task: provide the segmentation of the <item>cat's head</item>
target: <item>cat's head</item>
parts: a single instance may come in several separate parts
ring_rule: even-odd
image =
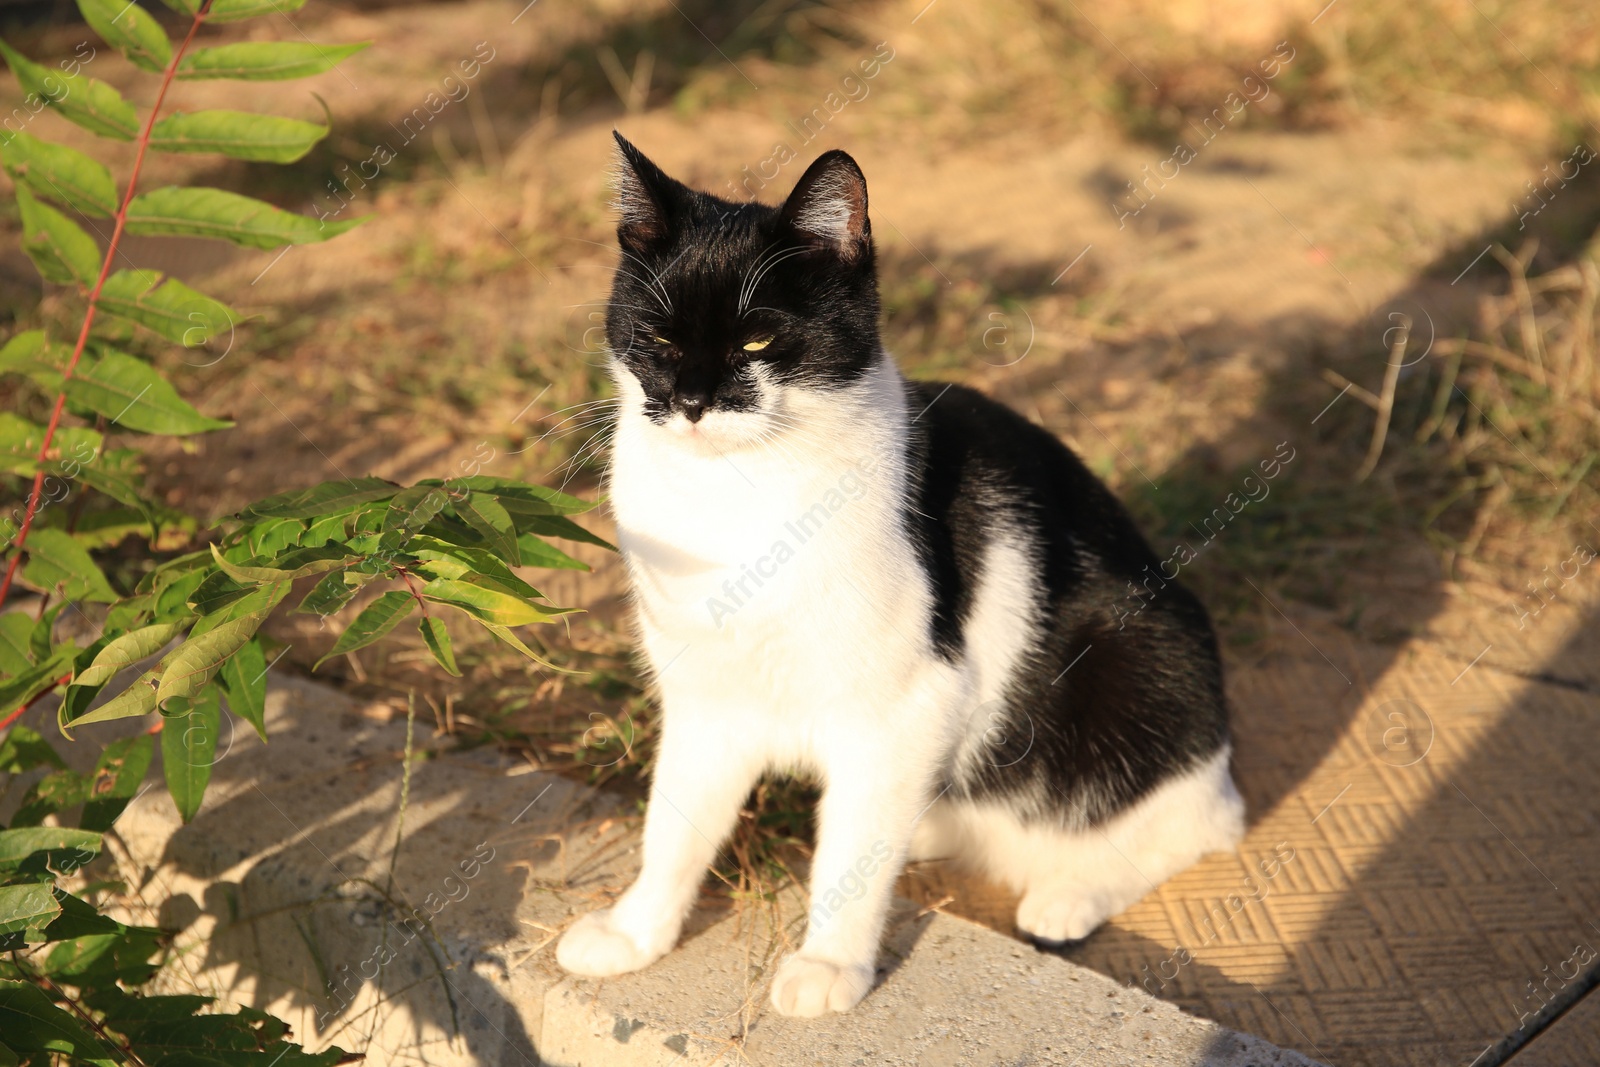
[[[849,155],[837,150],[821,155],[806,171],[782,206],[731,202],[691,189],[670,177],[618,134],[617,192],[620,254],[605,325],[625,406],[664,430],[722,448],[758,441],[797,423],[809,401],[861,379],[879,355],[877,286],[864,176]]]

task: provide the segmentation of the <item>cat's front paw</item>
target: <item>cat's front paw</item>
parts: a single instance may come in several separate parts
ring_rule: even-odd
[[[873,968],[865,966],[843,966],[823,960],[811,958],[802,953],[786,959],[780,967],[772,987],[771,1002],[780,1013],[790,1016],[817,1017],[829,1011],[846,1012],[860,1001],[872,987],[874,976]]]
[[[565,932],[557,946],[556,959],[567,972],[590,977],[607,977],[639,970],[664,955],[666,950],[643,945],[614,925],[612,910],[606,909],[584,915]]]

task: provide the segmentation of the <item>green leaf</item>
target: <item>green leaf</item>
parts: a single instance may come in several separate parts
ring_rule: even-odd
[[[68,673],[68,661],[70,657],[63,652],[23,672],[0,683],[0,718],[8,715],[17,708],[25,705],[39,694],[55,686],[59,678]]]
[[[180,80],[191,79],[222,78],[249,80],[287,80],[323,73],[348,57],[368,47],[370,42],[339,45],[329,45],[306,42],[246,42],[198,49],[185,56],[178,69],[177,76]]]
[[[38,139],[30,134],[20,131],[0,140],[0,160],[8,174],[17,182],[26,184],[33,192],[89,216],[108,217],[118,208],[116,188],[111,172],[106,166],[77,150]]]
[[[14,190],[23,226],[22,246],[45,281],[57,284],[92,286],[98,278],[102,263],[99,248],[95,241],[76,224],[54,208],[37,200],[23,184]]]
[[[163,281],[160,272],[152,270],[122,270],[111,275],[103,288],[99,305],[102,310],[146,327],[169,340],[190,347],[198,347],[215,338],[229,336],[237,319],[224,304],[203,295],[174,279]]]
[[[43,941],[42,928],[58,916],[62,910],[50,885],[42,883],[0,887],[0,936],[22,932],[24,943],[35,944]]]
[[[0,674],[15,675],[34,667],[35,660],[30,648],[30,636],[35,622],[20,610],[0,614]]]
[[[251,526],[243,532],[252,556],[276,556],[297,545],[306,528],[304,523],[291,519],[273,519]]]
[[[190,113],[176,112],[157,122],[152,129],[150,148],[173,153],[218,153],[239,160],[281,163],[293,163],[301,159],[330,132],[328,127],[300,120],[268,115],[219,109]]]
[[[218,677],[231,711],[251,724],[263,742],[267,740],[264,722],[268,664],[259,639],[252,639],[224,663]]]
[[[147,363],[115,350],[106,350],[99,359],[81,365],[75,377],[67,382],[66,389],[69,399],[109,418],[111,425],[148,433],[180,436],[231,427],[230,421],[207,418],[186,402],[163,376]]]
[[[63,597],[68,600],[87,600],[110,603],[119,598],[85,548],[62,530],[46,528],[33,530],[27,543],[29,561],[23,572],[24,580],[39,590],[53,591],[59,588]]]
[[[294,609],[296,613],[330,616],[341,610],[373,577],[357,571],[346,570],[325,575]]]
[[[167,36],[153,17],[129,0],[77,0],[78,7],[87,22],[107,43],[121,51],[134,64],[148,71],[162,72],[171,60],[172,52]]]
[[[123,692],[101,706],[75,718],[64,718],[68,705],[64,702],[58,712],[58,722],[63,734],[79,726],[148,714],[156,710],[157,704],[156,685],[159,677],[153,670],[140,676]]]
[[[290,581],[261,583],[250,588],[246,595],[228,603],[223,607],[207,613],[196,622],[190,633],[191,638],[201,636],[224,623],[251,616],[256,616],[263,620],[283,598],[291,587]],[[215,572],[211,572],[214,577],[222,576]]]
[[[360,504],[394,496],[399,488],[395,483],[374,477],[325,482],[309,489],[293,491],[264,499],[248,506],[239,515],[247,520],[277,517],[304,519],[318,517],[348,510]]]
[[[214,543],[210,549],[216,562],[229,576],[242,583],[254,583],[274,581],[287,581],[330,570],[349,560],[359,558],[342,545],[330,544],[315,548],[297,548],[283,554],[273,561],[274,566],[234,563],[225,558]]]
[[[394,629],[416,606],[416,600],[409,592],[394,590],[383,594],[363,610],[339,637],[333,648],[314,665],[314,671],[329,659],[370,645]]]
[[[449,604],[461,608],[482,621],[501,626],[516,626],[545,621],[562,612],[543,609],[506,590],[493,580],[480,575],[470,574],[458,579],[435,579],[422,588],[421,594],[424,598]]]
[[[57,618],[67,605],[63,603],[58,603],[43,614],[37,621],[29,636],[30,650],[35,662],[41,662],[54,657],[54,625]]]
[[[26,377],[46,393],[54,394],[61,390],[63,371],[71,350],[48,342],[43,330],[28,330],[16,334],[0,350],[0,373],[10,373]],[[20,458],[10,466],[13,474],[33,473],[37,469],[36,446],[24,460]],[[41,426],[39,436],[42,441],[43,430]]]
[[[227,660],[251,639],[271,610],[271,605],[253,601],[248,597],[219,614],[233,614],[231,618],[207,627],[210,616],[195,625],[188,639],[164,659],[159,669],[160,679],[156,695],[157,707],[164,707],[172,697],[191,697],[205,686]],[[280,590],[286,590],[288,583],[281,583]]]
[[[97,832],[61,827],[31,827],[0,831],[0,863],[15,863],[38,853],[70,851],[94,854],[100,851],[102,835]]]
[[[449,496],[442,488],[415,486],[395,494],[383,518],[382,525],[383,531],[400,530],[409,535],[422,528],[449,503]]]
[[[84,934],[54,944],[45,958],[42,971],[58,981],[96,992],[89,994],[98,1002],[106,990],[115,989],[120,982],[131,988],[146,984],[159,968],[159,963],[150,961],[162,948],[163,936],[159,930],[141,927],[123,927],[115,932]],[[52,926],[58,928],[65,925],[61,919]],[[140,997],[136,1000],[143,1005],[148,998]],[[66,897],[65,901],[77,901],[75,897]],[[52,930],[46,930],[46,936],[52,936]]]
[[[102,753],[89,780],[89,796],[79,822],[81,829],[102,832],[108,831],[131,799],[136,795],[153,757],[154,741],[148,734],[142,734],[135,737],[120,739],[109,744]]]
[[[578,673],[557,666],[534,652],[507,627],[487,622],[473,616],[477,622],[502,642],[518,651],[534,662],[545,668],[563,673]]]
[[[243,247],[267,249],[326,241],[366,221],[369,216],[334,222],[288,212],[256,199],[217,189],[167,187],[136,196],[130,204],[126,232],[142,235],[172,235],[222,239]]]
[[[461,546],[451,545],[432,537],[423,536],[413,540],[407,547],[421,562],[415,569],[431,578],[461,579],[471,571],[494,580],[502,591],[529,599],[542,599],[542,594],[514,573],[506,563],[489,551],[475,546]]]
[[[65,764],[49,743],[37,732],[26,726],[18,724],[12,726],[4,738],[0,738],[0,773],[17,774],[41,766],[50,766],[64,770]]]
[[[524,566],[541,567],[556,569],[573,569],[587,571],[591,569],[588,565],[574,558],[533,534],[523,534],[517,539]]]
[[[75,536],[89,548],[112,547],[133,533],[144,531],[148,538],[155,540],[157,526],[187,526],[186,518],[145,498],[141,492],[142,478],[97,466],[85,466],[78,471],[78,477],[84,484],[133,509],[110,509],[81,516]]]
[[[138,113],[111,87],[97,80],[34,63],[0,41],[0,52],[14,71],[24,93],[38,98],[52,106],[66,119],[97,134],[124,141],[132,141],[140,131]]]
[[[220,704],[215,687],[206,690],[186,713],[169,717],[161,733],[161,742],[165,779],[183,822],[188,824],[200,808],[213,765],[220,728]]]
[[[208,616],[220,611],[248,596],[256,587],[255,583],[241,584],[223,571],[213,571],[193,590],[187,601],[189,607],[202,616]]]
[[[461,673],[455,659],[450,636],[446,627],[442,620],[432,617],[423,617],[418,623],[423,638],[429,650],[443,669],[452,676],[460,677]]]
[[[487,493],[500,498],[508,509],[514,512],[519,510],[528,514],[576,514],[592,510],[596,504],[539,485],[483,475],[475,475],[449,479],[439,482],[452,492],[452,496],[459,496],[462,490]],[[436,480],[430,479],[418,484],[435,484]]]
[[[522,532],[546,536],[552,536],[574,541],[592,544],[614,551],[615,546],[594,534],[584,529],[568,518],[561,516],[526,516],[519,525]]]
[[[113,640],[103,648],[88,667],[79,672],[73,681],[73,686],[98,686],[106,684],[118,673],[155,654],[183,630],[180,623],[161,623],[134,630]]]
[[[0,411],[0,465],[15,473],[34,474],[40,465],[38,459],[46,429],[7,412]],[[47,472],[71,478],[71,467],[77,467],[80,477],[85,464],[91,463],[99,455],[102,442],[101,435],[89,428],[63,425],[58,428],[44,462]],[[20,335],[0,351],[0,372],[9,368],[4,365],[6,353],[11,352],[24,335]],[[37,331],[27,331],[31,335]]]
[[[303,8],[308,0],[214,0],[208,15],[208,21],[215,23],[231,22],[274,13],[291,14]],[[187,15],[195,15],[202,0],[162,0],[168,7]]]
[[[483,537],[488,549],[512,566],[521,566],[521,560],[516,531],[511,516],[495,497],[484,493],[473,492],[451,500],[456,514]]]
[[[45,929],[47,939],[56,941],[96,935],[128,933],[130,928],[105,915],[99,914],[91,904],[77,897],[58,890],[57,900],[62,906],[62,915]],[[52,865],[69,871],[79,869],[92,858],[93,853],[75,849],[70,855],[57,858],[52,855]]]
[[[50,1062],[49,1053],[63,1054],[71,1062],[82,1062],[110,1067],[118,1062],[114,1048],[95,1037],[79,1023],[73,1015],[51,1002],[39,988],[27,982],[0,981],[0,1030],[9,1045],[28,1051],[39,1050],[39,1055],[30,1058],[31,1062]]]
[[[88,781],[84,776],[72,771],[59,771],[43,777],[29,788],[11,822],[13,828],[40,825],[47,816],[82,803],[87,799]]]

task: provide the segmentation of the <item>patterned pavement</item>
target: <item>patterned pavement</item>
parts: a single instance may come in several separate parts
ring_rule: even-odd
[[[1252,826],[1239,853],[1214,856],[1157,889],[1068,954],[1070,958],[1212,1018],[1340,1067],[1482,1067],[1503,1062],[1600,979],[1600,806],[1594,762],[1600,750],[1600,630],[1584,623],[1598,614],[1570,609],[1535,632],[1509,613],[1459,612],[1396,648],[1356,645],[1339,632],[1304,619],[1280,646],[1286,654],[1231,669],[1236,777],[1251,809]],[[904,889],[925,904],[953,897],[944,909],[1010,932],[1014,899],[929,863],[908,873]],[[1600,1064],[1599,995],[1562,1018],[1513,1065]]]

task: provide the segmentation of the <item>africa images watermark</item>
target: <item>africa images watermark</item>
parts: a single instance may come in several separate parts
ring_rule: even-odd
[[[1520,630],[1527,629],[1531,620],[1537,621],[1537,616],[1556,599],[1563,589],[1580,575],[1582,568],[1595,560],[1597,554],[1594,548],[1578,543],[1566,559],[1556,564],[1553,575],[1549,565],[1544,566],[1540,579],[1530,579],[1527,583],[1528,592],[1519,603],[1507,603],[1503,608],[1516,618]],[[1527,607],[1523,603],[1536,606]]]
[[[1262,902],[1270,893],[1270,883],[1296,855],[1295,849],[1284,840],[1274,846],[1272,856],[1259,861],[1260,883],[1253,874],[1245,876],[1245,892],[1230,893],[1211,908],[1194,928],[1195,935],[1203,937],[1195,947],[1202,948],[1216,940],[1252,902]],[[1141,983],[1148,992],[1158,996],[1168,983],[1176,979],[1184,967],[1195,960],[1194,951],[1180,943],[1169,956],[1156,964],[1155,973],[1147,963],[1141,968],[1145,975]]]
[[[332,1006],[318,1009],[317,1028],[324,1031],[327,1021],[349,1006],[355,995],[349,988],[352,980],[357,980],[357,993],[361,982],[375,981],[387,965],[416,940],[421,932],[431,927],[431,922],[451,904],[465,900],[470,893],[469,882],[481,873],[486,865],[495,859],[496,849],[483,841],[477,845],[472,854],[458,863],[459,877],[452,873],[442,880],[443,895],[436,892],[428,893],[421,908],[412,908],[409,915],[388,921],[396,934],[403,934],[403,940],[392,941],[387,937],[353,970],[346,964],[340,964],[339,971],[344,973],[337,985],[333,976],[326,979],[327,993],[333,1002]]]
[[[0,137],[0,146],[9,145],[16,134],[21,132],[36,117],[49,106],[58,105],[71,94],[71,85],[52,74],[47,74],[39,81],[39,88],[26,94],[21,105],[13,109],[0,125],[5,132]],[[74,50],[73,56],[59,61],[58,66],[69,78],[78,76],[82,67],[93,61],[98,52],[87,42],[80,42]],[[87,48],[88,56],[83,54]]]
[[[851,103],[864,101],[871,91],[868,82],[877,77],[883,68],[895,58],[895,51],[886,40],[878,44],[871,56],[858,62],[854,68],[860,74],[847,74],[840,80],[839,89],[828,93],[820,104],[798,119],[789,121],[786,126],[798,136],[798,147],[803,148],[821,136],[823,129]],[[776,179],[784,166],[799,157],[796,147],[787,142],[778,142],[768,157],[752,167],[745,165],[740,181],[729,180],[728,187],[735,196],[756,197],[767,185]]]
[[[880,839],[872,844],[868,853],[864,854],[839,878],[834,886],[824,889],[817,887],[809,914],[809,929],[814,931],[843,909],[846,903],[860,900],[867,892],[870,879],[895,857],[894,849],[885,841]]]
[[[725,620],[751,601],[766,582],[776,576],[780,568],[796,557],[798,550],[814,538],[830,520],[852,502],[861,500],[869,491],[868,479],[878,468],[878,461],[869,456],[848,469],[818,500],[794,519],[784,523],[783,531],[787,536],[776,539],[769,551],[751,563],[741,564],[739,577],[725,580],[722,589],[723,597],[709,596],[705,605],[714,624],[721,629]]]
[[[1529,218],[1537,216],[1567,184],[1576,178],[1582,166],[1594,160],[1595,154],[1586,144],[1578,143],[1566,159],[1557,164],[1558,172],[1552,175],[1550,165],[1546,164],[1542,172],[1545,176],[1537,185],[1531,180],[1526,182],[1529,191],[1526,197],[1512,204],[1512,212],[1518,216],[1518,230],[1526,229]],[[1566,173],[1565,168],[1571,164],[1571,173]],[[1541,189],[1548,195],[1549,199],[1539,193]]]
[[[483,68],[496,58],[497,50],[485,40],[475,45],[473,55],[456,63],[457,73],[448,74],[440,81],[438,89],[429,91],[420,104],[389,126],[399,136],[395,143],[380,142],[367,157],[355,164],[353,174],[351,164],[341,162],[342,177],[328,179],[326,185],[338,204],[331,206],[326,202],[316,208],[318,218],[323,224],[342,213],[370,183],[376,180],[399,155],[398,149],[412,144],[452,103],[459,104],[472,92],[472,84],[482,73]]]
[[[1204,538],[1198,550],[1186,541],[1179,541],[1169,556],[1157,564],[1154,571],[1147,565],[1138,584],[1130,579],[1127,583],[1129,590],[1122,602],[1112,606],[1119,619],[1119,630],[1125,627],[1129,619],[1137,616],[1169,582],[1175,580],[1182,569],[1198,559],[1201,552],[1219,536],[1226,527],[1251,504],[1263,501],[1271,494],[1270,484],[1297,455],[1297,451],[1286,441],[1278,444],[1273,455],[1257,463],[1260,477],[1253,473],[1245,476],[1241,483],[1242,498],[1238,492],[1227,493],[1222,503],[1201,519],[1198,527],[1192,521],[1189,526]]]
[[[35,518],[50,506],[68,499],[72,495],[73,482],[85,468],[100,455],[99,442],[80,438],[71,447],[72,457],[58,459],[55,471],[46,474],[40,484],[40,493],[35,512]],[[9,548],[15,541],[27,516],[21,507],[13,508],[9,515],[0,516],[0,549]]]
[[[1182,174],[1182,168],[1198,158],[1199,154],[1253,103],[1260,103],[1271,94],[1270,82],[1296,57],[1296,51],[1287,40],[1278,43],[1271,55],[1257,64],[1262,76],[1247,75],[1240,86],[1243,93],[1231,92],[1225,97],[1221,106],[1212,109],[1196,130],[1199,139],[1195,142],[1180,141],[1169,156],[1155,165],[1155,173],[1148,163],[1141,168],[1144,176],[1137,186],[1131,181],[1125,183],[1137,205],[1133,207],[1114,199],[1110,205],[1120,229],[1125,228],[1129,219],[1136,218],[1157,195]],[[1192,119],[1188,126],[1195,128]]]

